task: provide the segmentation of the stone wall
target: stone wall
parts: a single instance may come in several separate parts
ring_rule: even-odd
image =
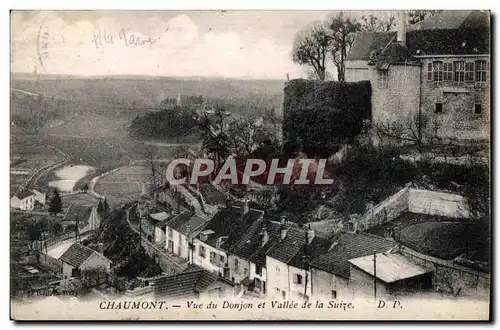
[[[399,253],[406,257],[412,262],[423,267],[434,270],[432,281],[434,289],[441,292],[458,296],[483,297],[489,296],[490,292],[490,274],[478,271],[465,267],[459,265],[450,260],[444,260],[425,255],[417,252],[406,247],[399,248]]]
[[[57,274],[62,274],[62,261],[61,261],[41,252],[40,252],[38,256],[38,261],[42,267],[48,269]]]
[[[489,60],[489,55],[480,55],[473,57],[462,57],[458,56],[438,58],[430,58],[422,59],[422,71],[421,75],[422,87],[422,94],[421,111],[437,122],[437,136],[442,137],[455,138],[459,140],[489,140],[490,136],[489,128],[490,126],[490,94],[489,77],[487,77],[488,83],[484,86],[476,86],[476,82],[465,82],[458,86],[452,81],[448,82],[446,81],[437,86],[433,81],[427,81],[427,65],[435,60],[451,63],[455,61],[462,61]],[[477,102],[483,105],[481,114],[474,114],[474,106]],[[443,103],[442,113],[435,113],[435,103]]]

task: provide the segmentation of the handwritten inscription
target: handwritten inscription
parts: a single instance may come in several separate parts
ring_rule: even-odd
[[[38,32],[37,39],[37,48],[38,60],[41,66],[44,67],[44,62],[49,56],[49,52],[50,32],[47,26],[41,25]]]
[[[92,42],[98,50],[106,45],[113,45],[121,43],[127,47],[138,47],[152,45],[161,41],[161,37],[145,36],[127,32],[126,29],[122,28],[117,32],[110,32],[106,30],[99,30],[93,31],[93,38]],[[168,27],[167,29],[164,31],[168,31]]]

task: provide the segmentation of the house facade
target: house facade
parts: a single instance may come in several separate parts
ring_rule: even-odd
[[[359,32],[348,54],[346,64],[346,81],[355,81],[370,80],[372,87],[372,123],[376,131],[390,138],[412,138],[418,126],[424,141],[483,141],[489,139],[490,113],[490,30],[489,13],[481,11],[444,11],[437,15],[413,25],[407,25],[404,15],[400,15],[397,32]]]
[[[111,271],[111,261],[100,253],[78,243],[74,243],[69,249],[64,252],[59,259],[62,261],[62,274],[64,278],[75,277],[80,277],[82,272],[86,270],[99,269],[103,270],[108,273]]]
[[[36,194],[34,192],[27,190],[23,190],[18,192],[11,197],[10,203],[12,208],[15,208],[23,210],[33,210],[34,208]]]
[[[165,248],[168,252],[187,260],[191,260],[194,253],[193,239],[197,234],[201,232],[204,226],[209,219],[186,211],[171,218],[165,225],[165,231],[166,235],[165,244]]]

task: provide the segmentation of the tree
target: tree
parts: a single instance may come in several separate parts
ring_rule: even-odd
[[[245,155],[249,155],[256,149],[263,138],[263,132],[262,127],[253,120],[249,118],[234,120],[229,124],[228,132],[232,147],[235,153],[239,155],[243,154]]]
[[[316,78],[321,81],[324,81],[326,77],[326,70],[327,60],[331,45],[332,39],[330,32],[325,24],[320,22],[315,22],[301,30],[295,35],[292,53],[293,62],[302,65],[307,65],[313,68]]]
[[[52,195],[49,201],[49,213],[55,216],[62,211],[62,201],[60,197],[59,192],[57,188],[54,188]]]
[[[443,11],[441,10],[407,10],[406,14],[408,18],[408,23],[411,24],[415,24],[421,21],[429,18]]]
[[[332,41],[330,50],[333,62],[337,69],[338,81],[345,81],[345,61],[347,57],[347,53],[354,41],[356,32],[361,29],[361,24],[349,18],[345,18],[342,11],[338,15],[334,15],[330,20],[329,26],[331,31],[331,35]]]
[[[390,15],[388,19],[382,19],[371,14],[367,16],[362,15],[360,19],[361,21],[361,28],[363,31],[378,32],[386,32],[392,30],[396,25],[396,20],[395,16]]]
[[[197,124],[202,136],[202,149],[208,153],[213,155],[217,168],[229,154],[230,146],[228,131],[228,123],[227,121],[231,114],[226,111],[225,107],[220,106],[216,106],[213,115],[205,113],[197,117]]]

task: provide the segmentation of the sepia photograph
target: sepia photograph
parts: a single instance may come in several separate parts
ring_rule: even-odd
[[[257,320],[261,321],[436,320],[491,321],[490,301],[492,284],[491,175],[491,14],[489,10],[251,10],[10,10],[9,164],[10,192],[10,319],[16,321],[99,320]]]

